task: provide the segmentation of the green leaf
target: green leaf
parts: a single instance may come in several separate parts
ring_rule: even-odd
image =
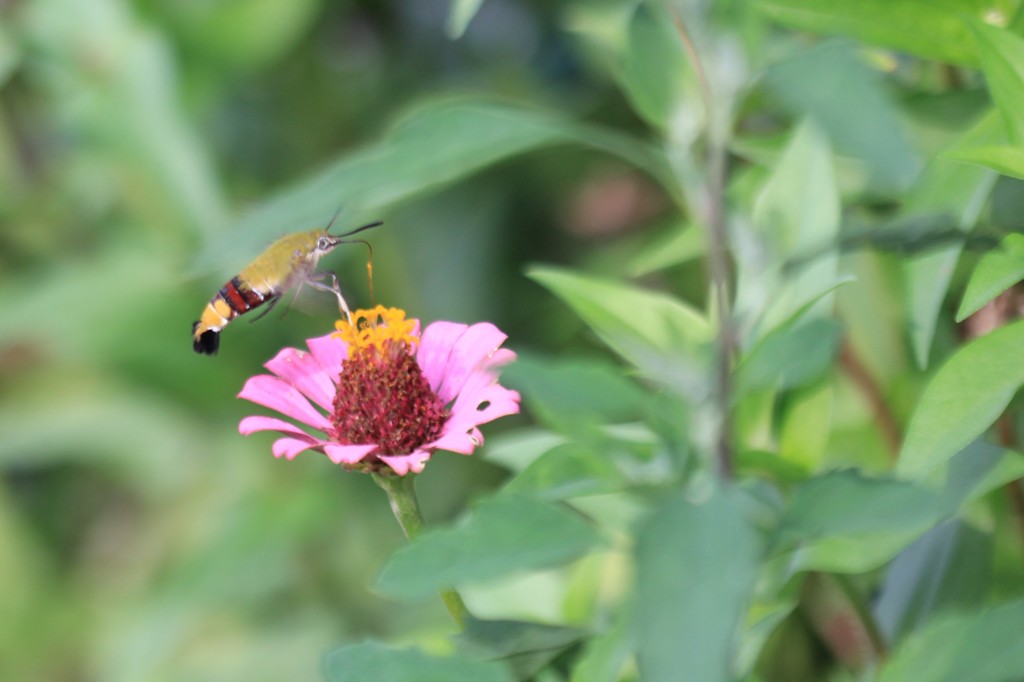
[[[1003,115],[1011,142],[1018,144],[1024,143],[1024,40],[1010,32],[981,22],[973,22],[972,26],[975,32],[981,62],[992,98]]]
[[[242,3],[204,3],[193,5],[186,3],[173,3],[164,9],[180,32],[188,35],[189,48],[200,53],[197,57],[207,62],[213,62],[251,71],[276,63],[286,51],[294,50],[297,41],[306,40],[311,25],[317,21],[320,4],[317,0],[304,0],[282,3],[271,0],[256,0]]]
[[[492,438],[488,438],[486,453],[487,459],[500,465],[514,472],[522,471],[538,458],[551,449],[559,445],[565,444],[567,440],[565,436],[555,434],[546,429],[534,428],[525,428],[497,434]]]
[[[700,96],[695,87],[686,87],[695,79],[680,36],[668,12],[654,4],[639,3],[629,25],[626,51],[623,60],[621,84],[639,114],[654,126],[666,129],[677,109]]]
[[[786,459],[774,452],[759,450],[740,450],[736,455],[735,461],[737,472],[744,477],[764,477],[777,481],[789,483],[803,481],[808,477],[810,470]]]
[[[429,655],[413,649],[393,649],[376,642],[368,642],[339,648],[327,655],[324,665],[324,672],[329,682],[365,682],[369,680],[415,680],[419,682],[451,682],[455,680],[472,680],[476,682],[511,682],[515,679],[504,665],[494,662],[478,661],[456,657],[438,657]]]
[[[1020,363],[1020,351],[1024,344],[1024,320],[1000,328],[959,348],[939,370],[923,391],[908,427],[896,470],[904,478],[918,480],[926,478],[974,439],[984,433],[1003,411],[1024,380],[1024,363]]]
[[[939,492],[910,483],[893,479],[866,477],[855,471],[839,471],[813,477],[797,487],[776,532],[773,543],[776,549],[796,541],[804,541],[833,536],[914,530],[933,521],[946,510]]]
[[[889,642],[900,641],[907,633],[918,629],[935,615],[945,610],[958,609],[967,610],[981,605],[988,591],[992,568],[992,540],[990,536],[958,520],[952,520],[929,531],[899,554],[888,569],[882,589],[874,608],[877,622]]]
[[[630,259],[625,271],[631,276],[639,277],[690,261],[703,255],[706,249],[706,235],[704,229],[696,225],[679,223],[673,224],[667,232],[655,237],[643,249]]]
[[[700,368],[699,353],[713,338],[712,327],[700,313],[684,303],[664,293],[648,291],[614,281],[576,274],[555,268],[534,266],[528,270],[527,276],[549,289],[571,307],[608,346],[649,376],[679,386],[682,392],[695,392],[693,385],[701,380],[693,376]]]
[[[779,435],[778,458],[799,470],[814,471],[819,469],[828,451],[828,442],[832,432],[833,415],[836,389],[834,383],[826,378],[817,384],[795,391],[786,397],[785,410]]]
[[[578,496],[600,494],[617,491],[628,485],[628,480],[609,459],[604,451],[575,443],[568,443],[552,449],[532,462],[522,473],[510,482],[507,489],[513,492],[528,494],[548,499],[566,499]]]
[[[469,618],[463,633],[456,638],[458,650],[466,656],[478,659],[502,660],[515,672],[518,679],[530,679],[545,666],[568,649],[577,645],[585,638],[587,632],[582,629],[511,620],[484,620]]]
[[[477,503],[466,521],[458,525],[428,531],[394,554],[379,576],[376,587],[387,594],[408,598],[424,597],[439,589],[462,583],[486,581],[523,572],[560,566],[581,556],[598,543],[598,535],[582,518],[566,508],[515,494],[503,494]]]
[[[862,173],[866,172],[870,191],[891,195],[909,186],[920,169],[921,163],[917,153],[908,141],[900,111],[879,72],[867,64],[862,51],[846,41],[831,40],[817,43],[793,58],[772,65],[764,76],[765,85],[795,117],[808,117],[823,130],[840,154],[858,162]],[[810,190],[804,199],[813,199],[814,195]]]
[[[645,395],[636,384],[624,377],[621,370],[607,363],[594,361],[556,361],[521,353],[516,362],[503,370],[503,380],[507,385],[520,391],[533,413],[553,427],[565,426],[570,428],[582,425],[605,424],[639,419]]]
[[[907,198],[903,211],[904,216],[946,214],[952,217],[960,229],[966,233],[973,228],[997,177],[992,171],[958,163],[939,157],[929,163]],[[918,255],[903,261],[902,266],[906,288],[907,321],[915,358],[921,368],[927,367],[930,350],[940,309],[963,244],[955,243],[946,247]],[[1005,137],[1005,125],[993,110],[983,117],[950,147],[955,149],[1001,142]]]
[[[802,542],[791,562],[795,569],[850,573],[860,573],[875,569],[889,561],[931,527],[953,515],[966,503],[1024,475],[1024,458],[991,445],[976,441],[955,456],[945,468],[942,489],[916,485],[912,488],[901,488],[893,479],[866,479],[863,494],[833,502],[820,494],[807,498],[799,515],[803,520],[781,524],[776,539],[776,547],[798,541]],[[887,488],[882,499],[887,506],[885,514],[875,513],[869,486],[880,485]],[[814,539],[802,539],[798,536],[809,531],[818,534]],[[823,505],[822,510],[833,510],[819,518],[818,500]],[[852,521],[843,516],[855,517],[865,514],[861,521]],[[848,504],[845,511],[836,504]],[[838,517],[837,525],[830,524]]]
[[[806,385],[821,376],[831,364],[837,351],[841,333],[840,325],[832,319],[820,318],[801,323],[792,322],[771,332],[746,355],[736,371],[736,395],[764,389],[783,389]]]
[[[975,268],[968,283],[956,317],[958,323],[977,311],[1016,283],[1024,279],[1024,235],[1013,233],[1004,237],[998,249],[993,250],[982,256]]]
[[[354,225],[369,218],[378,218],[386,207],[438,189],[507,158],[550,145],[577,143],[618,155],[648,172],[660,176],[666,186],[674,186],[663,156],[653,148],[616,133],[582,125],[553,112],[484,100],[465,98],[439,98],[412,108],[378,143],[345,156],[323,170],[256,208],[228,231],[209,241],[194,269],[201,273],[224,266],[225,253],[239,259],[230,263],[236,271],[263,246],[285,233],[324,225],[341,206],[340,225]]]
[[[973,147],[956,148],[942,154],[942,158],[971,164],[993,170],[1003,175],[1020,179],[1024,179],[1024,150],[1015,146],[977,146]]]
[[[572,672],[571,682],[617,682],[621,679],[620,674],[623,666],[632,653],[633,647],[633,640],[631,612],[631,605],[626,604],[613,616],[614,622],[607,631],[589,640],[585,645],[584,650]]]
[[[935,619],[923,630],[910,637],[892,654],[878,678],[880,682],[959,682],[967,680],[971,682],[1006,682],[1024,677],[1024,647],[1020,647],[1020,635],[1024,622],[1024,601],[1013,601],[985,611],[974,611]]]
[[[449,38],[453,40],[460,38],[465,32],[468,26],[479,10],[483,3],[483,0],[452,0],[446,27],[446,33]]]
[[[822,296],[836,286],[837,254],[831,249],[807,263],[787,272],[782,265],[787,257],[829,247],[834,244],[839,226],[839,202],[828,141],[816,127],[805,122],[795,132],[758,198],[754,211],[754,226],[767,252],[751,262],[739,264],[736,310],[738,317],[756,322],[754,338],[765,335],[788,320],[814,300],[819,301],[813,306],[815,314],[827,312],[833,296]]]
[[[837,2],[833,0],[757,0],[757,7],[775,21],[802,30],[817,33],[848,35],[866,42],[900,50],[922,57],[954,64],[973,66],[976,62],[975,49],[970,30],[963,20],[964,13],[983,20],[989,13],[1009,18],[1017,8],[1014,0],[962,0],[954,4],[937,3],[930,0],[858,0],[851,2]]]
[[[737,647],[737,633],[754,585],[760,554],[760,539],[745,516],[743,500],[735,489],[714,488],[707,499],[695,503],[682,495],[674,496],[655,512],[640,532],[637,545],[636,602],[638,658],[641,675],[646,682],[677,681],[684,670],[687,678],[704,682],[725,682],[734,679],[733,670]]]

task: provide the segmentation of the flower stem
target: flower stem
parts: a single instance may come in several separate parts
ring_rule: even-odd
[[[398,476],[378,474],[372,474],[372,479],[386,492],[393,513],[408,540],[412,540],[422,532],[423,521],[415,491],[415,475]],[[439,594],[448,612],[459,627],[463,628],[469,614],[464,602],[456,590],[449,588],[439,590]]]

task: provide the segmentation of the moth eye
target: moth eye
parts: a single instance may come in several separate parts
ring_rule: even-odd
[[[325,250],[329,247],[329,243],[327,239],[321,236],[318,240],[318,249]]]

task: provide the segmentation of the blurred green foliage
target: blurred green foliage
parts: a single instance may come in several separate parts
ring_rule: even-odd
[[[1019,640],[1024,594],[1019,388],[1021,244],[1024,17],[1019,0],[734,0],[683,2],[639,0],[345,2],[249,0],[13,0],[0,6],[0,680],[526,680],[1003,680],[1024,678]],[[187,331],[213,293],[278,235],[325,224],[338,208],[343,228],[382,218],[373,242],[373,299],[426,320],[494,321],[521,357],[502,380],[523,392],[525,415],[485,427],[487,446],[469,458],[438,452],[417,482],[429,531],[408,546],[373,482],[308,453],[289,463],[271,458],[269,436],[240,437],[238,389],[280,348],[329,331],[337,314],[329,297],[302,295],[288,315],[229,326],[216,359],[194,355]],[[369,304],[365,250],[357,246],[333,252],[320,267],[337,271],[350,303]],[[475,616],[461,635],[431,593],[454,582]],[[727,242],[725,279],[713,264],[719,239]]]

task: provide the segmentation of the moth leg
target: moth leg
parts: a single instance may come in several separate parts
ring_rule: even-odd
[[[339,305],[339,311],[345,315],[347,320],[351,323],[352,318],[350,310],[341,292],[339,283],[334,272],[322,272],[310,277],[305,280],[312,287],[321,291],[332,293],[337,297]],[[330,277],[331,284],[327,285],[318,280]]]
[[[280,295],[276,295],[270,298],[266,308],[258,315],[250,320],[250,324],[251,323],[255,322],[270,313],[271,311],[276,305],[280,299]]]

